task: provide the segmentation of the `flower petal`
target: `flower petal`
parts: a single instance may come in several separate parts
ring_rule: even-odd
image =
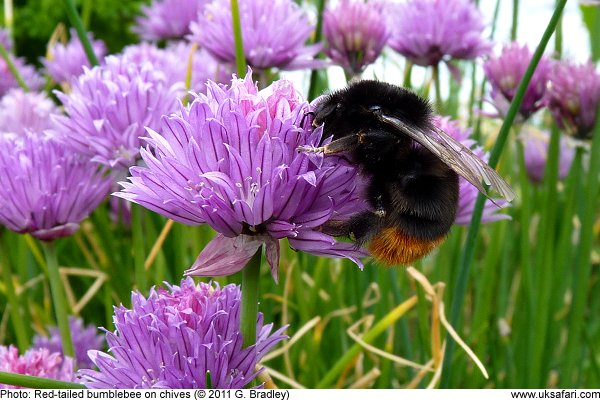
[[[203,276],[223,276],[232,274],[237,272],[244,268],[253,255],[258,251],[263,243],[263,240],[246,235],[241,235],[231,238],[219,234],[209,242],[199,255],[191,268],[185,271],[185,275],[190,276],[196,275]]]

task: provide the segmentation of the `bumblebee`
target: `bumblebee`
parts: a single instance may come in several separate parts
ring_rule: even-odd
[[[368,182],[365,194],[371,209],[357,214],[344,221],[329,221],[322,229],[333,236],[348,236],[359,246],[366,246],[376,259],[386,265],[409,264],[423,257],[443,242],[455,220],[459,195],[459,176],[463,177],[483,193],[488,194],[481,181],[510,201],[515,197],[509,185],[490,167],[469,149],[432,124],[433,111],[429,103],[414,93],[402,87],[374,80],[360,80],[351,83],[345,88],[326,95],[317,103],[313,112],[313,126],[323,125],[323,138],[333,137],[328,144],[313,148],[301,147],[300,151],[321,152],[325,155],[344,155],[360,167]]]

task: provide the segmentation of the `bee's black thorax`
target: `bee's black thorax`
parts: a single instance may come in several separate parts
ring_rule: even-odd
[[[445,237],[455,220],[458,201],[458,175],[430,151],[415,142],[401,130],[382,121],[381,115],[398,119],[409,128],[425,131],[431,127],[432,110],[428,102],[411,92],[400,87],[376,81],[360,81],[351,84],[346,88],[326,96],[316,107],[314,112],[315,124],[323,124],[324,138],[333,136],[336,152],[345,152],[353,162],[360,166],[368,181],[366,196],[372,210],[360,213],[345,221],[337,221],[324,227],[330,234],[351,236],[360,245],[373,241],[385,231],[386,240],[376,241],[377,252],[388,254],[386,246],[402,244],[422,248],[414,254],[428,251]],[[412,259],[412,255],[401,254],[399,261]],[[393,250],[387,258],[390,263],[397,258]]]

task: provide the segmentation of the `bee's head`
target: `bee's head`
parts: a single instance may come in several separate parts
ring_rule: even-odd
[[[379,120],[375,117],[375,113],[380,111],[380,107],[374,103],[365,101],[366,99],[354,95],[346,89],[334,92],[324,97],[317,102],[314,111],[313,127],[324,125],[324,137],[333,136],[340,137],[356,133],[374,126],[374,124],[379,124]]]
[[[332,95],[327,96],[323,97],[317,104],[314,110],[313,115],[313,126],[317,127],[331,120],[334,120],[338,118],[343,117],[343,107],[342,102],[338,101],[337,96]]]

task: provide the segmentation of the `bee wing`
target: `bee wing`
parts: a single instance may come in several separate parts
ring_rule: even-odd
[[[487,192],[481,182],[481,179],[504,198],[509,201],[513,200],[515,195],[508,183],[501,178],[495,170],[477,156],[468,148],[453,138],[443,131],[433,126],[432,129],[436,133],[439,140],[433,135],[414,127],[408,125],[396,118],[380,114],[379,117],[382,121],[396,128],[409,137],[429,150],[458,174],[463,177],[477,188],[482,193],[488,196]]]

